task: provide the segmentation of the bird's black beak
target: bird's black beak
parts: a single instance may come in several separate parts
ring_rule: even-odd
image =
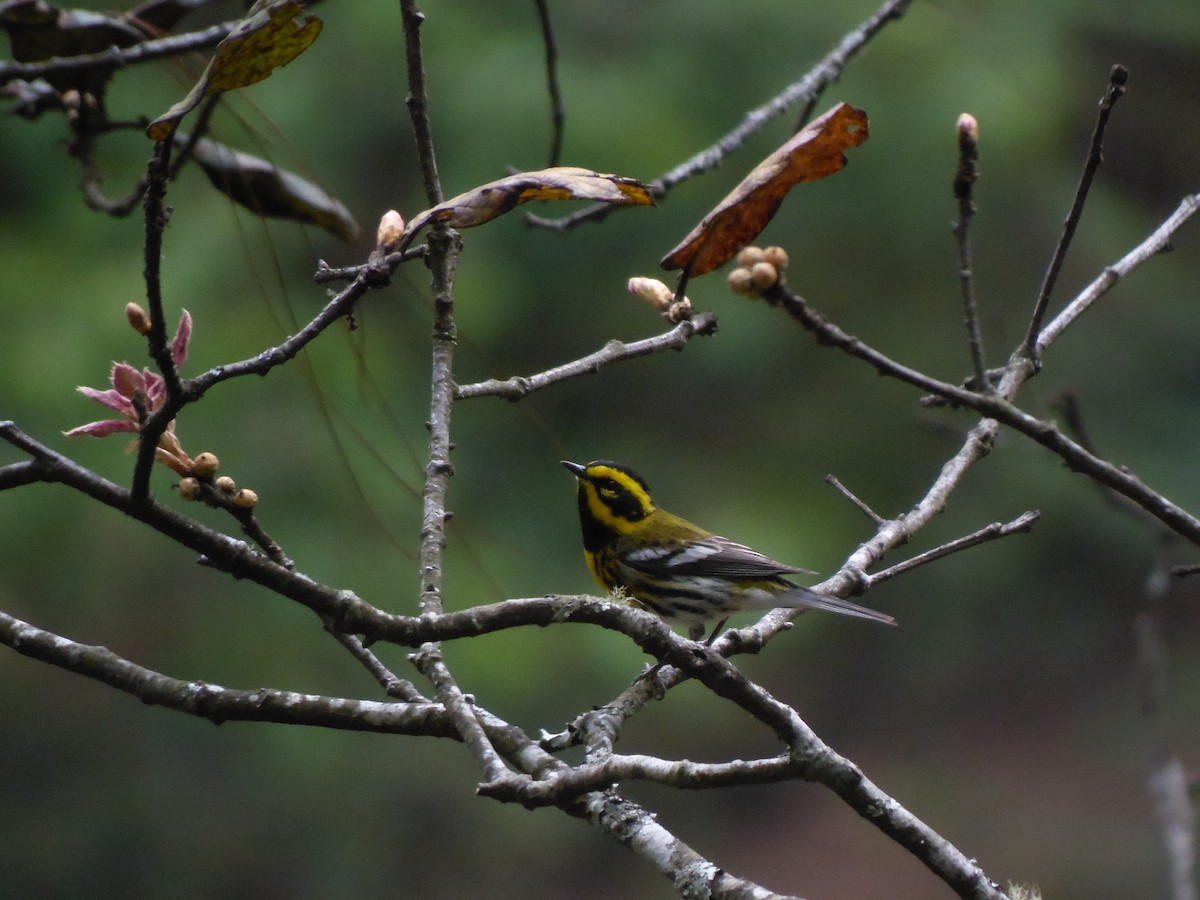
[[[561,464],[574,474],[578,478],[585,478],[587,466],[566,460],[560,460]]]

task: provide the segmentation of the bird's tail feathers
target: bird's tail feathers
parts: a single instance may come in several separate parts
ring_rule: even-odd
[[[777,596],[776,601],[778,606],[793,608],[811,608],[865,619],[895,626],[896,622],[893,617],[837,597],[826,595],[801,586],[795,586]]]

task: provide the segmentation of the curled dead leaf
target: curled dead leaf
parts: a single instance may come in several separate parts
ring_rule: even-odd
[[[546,169],[515,174],[477,187],[418,214],[410,223],[407,234],[408,240],[429,223],[439,221],[457,229],[478,226],[509,211],[518,205],[535,200],[589,200],[622,205],[654,205],[654,200],[647,187],[634,179],[611,174],[602,174],[580,167],[554,167]]]
[[[714,270],[732,258],[759,235],[778,209],[788,191],[796,184],[826,177],[840,170],[846,164],[845,149],[863,143],[869,135],[867,113],[843,103],[811,122],[751,171],[743,181],[711,211],[681,243],[662,259],[663,269],[685,269],[691,275],[701,275]]]
[[[184,117],[199,105],[205,97],[258,82],[269,76],[273,70],[290,62],[311,45],[321,30],[321,20],[308,14],[299,23],[295,18],[306,9],[301,0],[280,0],[271,4],[260,0],[251,9],[246,18],[220,43],[197,83],[184,99],[175,104],[146,128],[147,135],[156,141],[166,140],[172,135]]]
[[[319,226],[344,241],[354,240],[360,227],[346,206],[314,183],[258,157],[242,152],[206,138],[200,138],[193,147],[192,156],[216,188],[258,216],[281,218]]]

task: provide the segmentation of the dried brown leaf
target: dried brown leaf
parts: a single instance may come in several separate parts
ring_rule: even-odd
[[[723,265],[758,236],[776,212],[789,190],[798,183],[824,178],[840,170],[846,163],[844,151],[865,141],[869,135],[867,115],[863,111],[842,103],[809,124],[752,170],[742,182],[712,210],[682,242],[662,259],[663,269],[687,269],[690,275],[702,275]]]

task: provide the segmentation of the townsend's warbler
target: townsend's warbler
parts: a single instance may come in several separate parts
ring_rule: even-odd
[[[731,614],[742,611],[809,607],[895,625],[893,617],[792,583],[783,576],[809,571],[779,563],[750,548],[708,532],[679,517],[656,507],[644,479],[628,468],[608,460],[583,464],[561,461],[577,477],[578,501],[586,559],[593,576],[608,590],[622,589],[628,598],[672,624],[686,624],[691,640],[700,640],[710,620],[719,620],[707,641],[712,643]]]

